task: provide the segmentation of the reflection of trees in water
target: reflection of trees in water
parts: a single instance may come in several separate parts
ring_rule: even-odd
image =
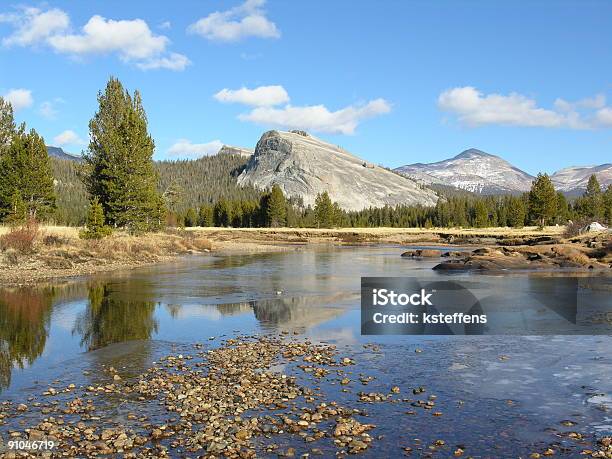
[[[18,289],[6,289],[0,290],[0,390],[7,388],[10,384],[12,369],[16,366],[22,368],[33,363],[43,352],[48,334],[49,323],[55,290],[51,288],[35,289],[22,288]]]
[[[158,324],[154,317],[155,303],[151,301],[141,301],[133,299],[122,299],[117,293],[113,292],[110,284],[95,284],[89,287],[89,302],[85,310],[77,319],[73,333],[81,335],[81,344],[87,346],[88,350],[93,350],[115,343],[132,340],[149,340],[152,334],[157,331]],[[128,285],[127,291],[131,290]]]

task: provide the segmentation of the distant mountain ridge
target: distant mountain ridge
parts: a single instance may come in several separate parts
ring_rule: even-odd
[[[608,185],[612,184],[612,163],[608,163],[596,166],[570,167],[562,169],[554,173],[551,177],[553,183],[558,190],[568,193],[576,193],[586,189],[590,176],[595,174],[602,188],[605,189]]]
[[[263,190],[278,184],[286,196],[301,197],[305,205],[314,205],[317,194],[327,191],[331,199],[345,210],[359,210],[370,207],[394,206],[399,204],[432,206],[436,204],[438,197],[434,191],[421,187],[412,180],[379,166],[374,165],[355,156],[341,148],[323,141],[302,131],[268,131],[262,135],[251,158],[238,178],[238,185],[250,185]]]
[[[395,171],[412,178],[427,186],[449,186],[459,190],[463,190],[485,195],[502,194],[516,194],[529,191],[534,177],[518,168],[502,158],[477,149],[471,148],[449,159],[432,163],[417,163],[399,167]],[[580,194],[585,190],[590,176],[595,173],[603,189],[612,183],[612,164],[608,163],[597,166],[569,167],[553,173],[550,177],[556,189],[570,195]]]
[[[529,190],[534,177],[517,168],[500,157],[473,148],[464,151],[450,159],[431,163],[417,163],[399,167],[393,170],[426,185],[444,185],[480,194],[496,194],[519,193]]]
[[[230,154],[239,155],[246,158],[250,157],[254,152],[254,150],[249,148],[226,145],[223,145],[217,154]]]
[[[49,156],[61,159],[75,161],[79,162],[83,160],[81,156],[71,154],[66,152],[60,147],[46,146],[47,151]]]

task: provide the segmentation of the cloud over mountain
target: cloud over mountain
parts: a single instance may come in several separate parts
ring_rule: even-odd
[[[605,106],[606,102],[605,96],[599,95],[574,102],[569,102],[560,98],[556,99],[553,108],[543,108],[537,105],[537,101],[524,95],[514,92],[507,95],[495,93],[485,94],[472,86],[465,86],[447,90],[441,93],[438,98],[438,106],[441,110],[456,115],[458,121],[465,126],[474,127],[489,125],[578,129],[594,129],[612,126],[612,109]]]

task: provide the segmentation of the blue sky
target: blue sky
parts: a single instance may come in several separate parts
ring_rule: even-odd
[[[612,162],[612,62],[610,58],[612,2],[598,1],[511,2],[295,1],[278,0],[141,2],[137,1],[50,1],[42,3],[2,3],[0,10],[0,94],[15,104],[17,119],[42,132],[48,144],[61,144],[66,151],[80,152],[88,136],[88,122],[96,109],[96,95],[111,74],[118,77],[129,90],[140,89],[156,146],[156,158],[196,157],[214,151],[220,143],[253,147],[263,131],[272,128],[303,128],[370,161],[390,166],[441,160],[473,147],[497,154],[530,173],[551,172],[570,165]]]

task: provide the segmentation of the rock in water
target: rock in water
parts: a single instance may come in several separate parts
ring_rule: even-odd
[[[286,196],[301,197],[305,205],[314,205],[317,194],[327,191],[331,199],[339,204],[344,210],[359,210],[370,207],[394,206],[399,204],[432,206],[436,204],[438,197],[432,190],[422,188],[412,180],[404,177],[378,166],[373,167],[364,161],[337,146],[325,142],[304,132],[291,132],[269,131],[263,134],[256,147],[255,152],[238,178],[239,185],[252,185],[260,189],[267,189],[278,183]]]

